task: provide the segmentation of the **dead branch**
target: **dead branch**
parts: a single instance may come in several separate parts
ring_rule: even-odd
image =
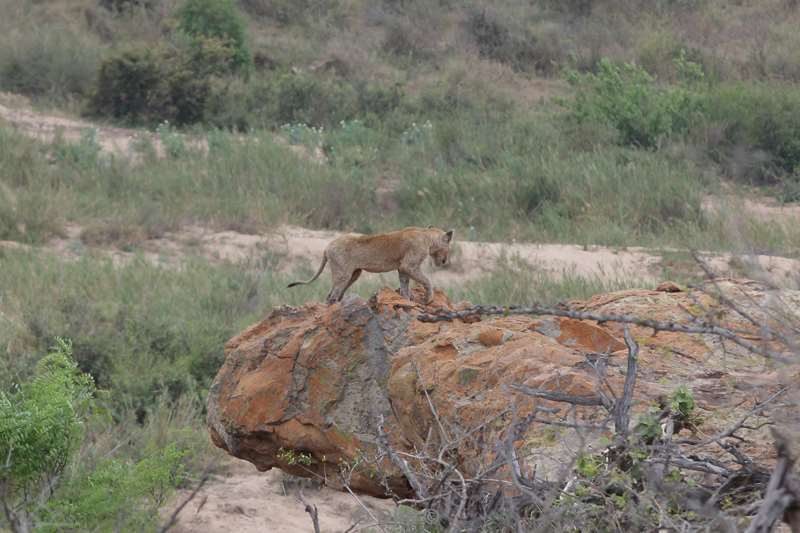
[[[602,406],[605,404],[599,396],[585,396],[571,395],[529,387],[521,384],[511,384],[510,386],[512,389],[527,395],[552,401],[567,403],[584,406]]]
[[[624,329],[624,339],[628,349],[627,368],[622,397],[615,403],[614,407],[615,429],[617,434],[623,438],[627,436],[629,425],[629,411],[631,406],[636,380],[639,346],[631,336],[627,325]]]
[[[197,495],[209,479],[212,471],[216,465],[216,461],[210,461],[203,471],[200,479],[194,490],[187,496],[173,512],[169,519],[159,531],[159,533],[164,533],[166,532],[177,524],[178,516],[183,510]]]
[[[304,505],[305,512],[306,512],[310,515],[313,525],[314,533],[320,533],[320,529],[318,511],[317,507],[307,502],[301,489],[299,492],[298,497],[299,501]]]
[[[782,518],[789,507],[793,505],[798,505],[798,499],[799,495],[794,493],[790,484],[787,484],[787,476],[796,459],[790,456],[789,444],[784,436],[774,431],[775,445],[778,452],[778,460],[771,476],[761,505],[756,516],[750,524],[745,533],[767,533],[772,531],[774,523]]]
[[[392,449],[389,442],[388,436],[383,428],[384,422],[383,416],[381,416],[378,425],[378,441],[384,453],[386,453],[391,462],[400,468],[406,478],[417,496],[423,499],[427,497],[427,492],[411,469],[406,461],[398,456]]]

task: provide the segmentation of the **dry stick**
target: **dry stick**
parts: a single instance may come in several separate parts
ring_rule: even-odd
[[[375,525],[378,529],[384,533],[387,533],[385,529],[380,525],[380,521],[375,516],[363,502],[352,490],[349,486],[349,484],[344,484],[344,486],[347,491],[370,517],[374,521]]]
[[[190,495],[184,499],[184,500],[175,510],[172,514],[169,520],[159,531],[159,533],[164,533],[166,532],[177,524],[177,520],[179,515],[188,503],[194,499],[205,484],[209,480],[211,471],[216,466],[216,461],[211,461],[205,468],[197,485]]]
[[[636,381],[639,346],[631,336],[627,325],[624,329],[624,339],[628,348],[627,371],[623,389],[623,394],[620,400],[615,403],[614,407],[615,429],[617,434],[623,438],[627,437],[629,425],[629,413]]]
[[[391,462],[400,468],[411,486],[419,498],[423,499],[427,498],[427,492],[411,470],[407,462],[399,457],[392,449],[389,442],[388,437],[383,428],[384,420],[381,415],[378,425],[378,438],[379,444],[383,447]]]
[[[424,322],[430,322],[449,321],[479,316],[514,315],[548,315],[600,322],[610,322],[635,325],[651,329],[656,333],[662,331],[692,334],[709,334],[728,340],[753,353],[785,363],[790,361],[785,355],[765,347],[761,347],[743,339],[735,332],[730,329],[711,324],[687,324],[644,319],[628,315],[607,315],[590,312],[572,310],[565,306],[551,307],[535,304],[528,306],[501,306],[479,305],[457,311],[438,312],[434,314],[424,313],[417,316],[417,320]]]
[[[455,473],[459,477],[462,489],[461,492],[461,499],[457,512],[456,510],[454,525],[451,526],[453,530],[457,531],[458,529],[455,524],[460,520],[467,502],[467,484],[465,478],[457,468],[443,460],[431,457],[423,457],[403,452],[397,452],[398,454],[403,455],[419,460],[430,460],[440,464]]]
[[[314,529],[314,533],[320,533],[319,519],[318,512],[316,505],[312,505],[307,502],[301,489],[299,492],[299,500],[304,506],[305,511],[310,515]]]
[[[773,431],[776,446],[778,453],[778,460],[771,477],[762,503],[757,514],[746,531],[746,533],[766,533],[772,530],[772,525],[783,516],[786,509],[797,501],[796,495],[792,494],[784,485],[788,474],[795,460],[790,455],[789,446],[783,436]]]
[[[438,425],[442,438],[446,444],[450,442],[450,440],[445,430],[437,411],[434,406],[429,394],[427,388],[422,384],[423,391],[427,400],[430,409]],[[421,381],[421,374],[417,365],[416,361],[412,361],[412,367],[416,374],[418,381]],[[442,449],[446,449],[446,446],[442,448]],[[440,456],[441,459],[441,453]]]
[[[604,406],[604,403],[599,396],[586,396],[572,395],[535,388],[520,384],[510,384],[510,388],[527,395],[552,401],[568,403],[573,405],[590,406]]]

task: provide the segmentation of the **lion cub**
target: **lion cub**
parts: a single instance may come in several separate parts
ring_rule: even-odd
[[[427,228],[411,227],[389,233],[373,235],[358,235],[352,234],[339,237],[331,242],[325,250],[321,265],[315,275],[307,281],[290,283],[288,287],[311,283],[317,279],[323,271],[327,262],[330,262],[333,285],[326,302],[331,303],[340,301],[346,291],[358,278],[362,271],[380,273],[398,270],[400,284],[400,295],[411,300],[409,285],[410,278],[424,286],[426,291],[425,304],[430,303],[433,293],[431,283],[421,270],[421,264],[429,254],[437,266],[447,265],[454,230],[445,231],[431,226]]]

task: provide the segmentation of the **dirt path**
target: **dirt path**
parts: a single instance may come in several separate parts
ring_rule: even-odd
[[[171,531],[178,533],[232,533],[296,533],[313,531],[311,520],[298,498],[299,491],[302,487],[305,499],[318,508],[321,533],[342,533],[355,523],[366,525],[375,521],[372,517],[384,522],[391,518],[395,505],[391,500],[373,498],[368,496],[359,496],[357,500],[349,494],[324,487],[320,488],[312,487],[308,481],[290,477],[275,469],[261,474],[249,463],[230,459],[224,474],[213,476],[192,501],[188,503],[179,515],[177,524]],[[184,501],[192,490],[181,490],[162,512],[164,520],[169,518],[178,504]]]

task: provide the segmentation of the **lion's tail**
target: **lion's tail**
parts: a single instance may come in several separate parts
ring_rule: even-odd
[[[327,261],[327,256],[325,253],[323,256],[322,262],[318,270],[314,276],[310,279],[306,281],[299,281],[290,283],[286,288],[290,288],[295,286],[309,284],[316,280],[322,273],[326,265]]]

